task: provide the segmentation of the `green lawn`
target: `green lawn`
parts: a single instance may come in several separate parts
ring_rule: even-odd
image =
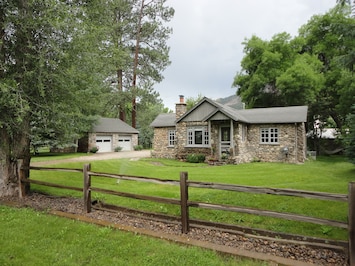
[[[91,265],[95,266],[104,265],[152,265],[156,266],[179,265],[267,265],[267,263],[258,261],[242,259],[229,256],[223,256],[211,251],[195,247],[178,245],[170,242],[135,234],[116,230],[109,227],[101,227],[76,221],[49,215],[28,209],[11,208],[0,205],[0,265],[6,266],[21,265],[31,266],[54,265]]]
[[[92,171],[143,176],[178,180],[181,170],[189,173],[189,180],[282,188],[288,188],[346,194],[348,189],[348,183],[355,180],[355,166],[347,162],[345,158],[335,156],[333,157],[318,157],[316,161],[309,161],[304,164],[262,163],[254,163],[237,165],[211,166],[204,164],[193,164],[170,160],[156,159],[143,159],[136,161],[127,159],[100,161],[92,162]],[[293,213],[347,222],[347,203],[278,196],[232,192],[205,189],[189,188],[189,200],[249,207]],[[326,238],[347,240],[347,230],[332,227],[243,214],[190,208],[190,217],[195,218],[278,231]],[[175,198],[179,198],[179,188],[174,186],[162,185],[131,181],[119,181],[112,179],[93,177],[92,186],[140,194]],[[170,214],[179,215],[180,211],[178,206],[174,206],[93,193],[92,197],[111,203],[134,208]],[[82,186],[82,178],[80,174],[55,172],[31,171],[31,178],[80,187]],[[32,185],[34,189],[53,194],[82,197],[81,193]],[[82,168],[83,163],[68,163],[56,165],[62,167]]]

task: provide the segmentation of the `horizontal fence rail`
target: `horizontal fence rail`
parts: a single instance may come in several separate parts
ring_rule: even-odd
[[[264,187],[247,186],[206,182],[189,181],[187,172],[180,172],[180,181],[172,180],[167,180],[151,177],[147,177],[104,173],[91,171],[89,164],[85,164],[83,169],[41,167],[20,168],[20,175],[19,181],[21,197],[23,183],[29,183],[69,190],[82,191],[84,196],[84,207],[86,212],[91,212],[91,192],[98,192],[117,196],[150,201],[167,204],[180,205],[180,213],[182,233],[189,232],[189,207],[251,214],[297,221],[325,225],[347,229],[349,233],[348,252],[350,262],[355,264],[355,251],[351,250],[355,247],[355,182],[349,183],[349,195],[288,189]],[[236,206],[193,201],[189,201],[189,187],[205,189],[215,189],[223,191],[229,191],[259,194],[308,198],[322,200],[347,202],[349,206],[348,223],[338,221],[307,216],[296,214]],[[180,187],[180,199],[169,198],[136,194],[119,191],[100,188],[91,185],[93,176],[107,178],[152,183],[162,185],[172,185]],[[21,172],[26,170],[45,171],[57,171],[82,173],[83,177],[83,187],[74,187],[30,179],[25,179]]]
[[[175,180],[167,180],[150,177],[133,176],[127,175],[112,174],[95,172],[89,171],[88,174],[92,176],[103,177],[118,179],[123,180],[137,181],[144,182],[159,184],[166,185],[176,185],[176,186],[180,184],[180,182]]]
[[[301,190],[285,189],[264,187],[246,186],[227,184],[225,184],[204,182],[186,181],[189,187],[201,188],[216,189],[230,191],[242,192],[260,194],[265,194],[285,196],[290,196],[306,198],[310,198],[324,200],[329,200],[347,202],[348,200],[348,195],[344,194],[338,194],[318,192],[306,191]]]
[[[237,207],[228,205],[204,203],[196,202],[190,202],[189,200],[188,205],[192,207],[197,207],[206,209],[227,211],[257,215],[266,216],[276,218],[282,218],[284,219],[317,224],[326,225],[348,229],[348,224],[346,223],[333,220],[323,219],[306,216],[288,213],[284,213],[272,211],[258,209],[241,207]]]

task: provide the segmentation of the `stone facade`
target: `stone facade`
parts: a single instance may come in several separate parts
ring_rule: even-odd
[[[306,157],[306,135],[304,123],[297,123],[295,124],[279,124],[251,125],[247,125],[246,138],[243,142],[241,138],[242,125],[239,125],[239,136],[235,136],[240,141],[237,141],[238,145],[237,151],[233,159],[236,163],[240,163],[256,161],[277,162],[303,163]],[[260,141],[260,128],[278,128],[279,132],[279,142],[276,144],[265,144]],[[287,153],[285,150],[287,147]]]
[[[176,146],[169,146],[169,131],[171,130],[175,130],[175,127],[167,127],[165,128],[155,128],[154,131],[153,145],[154,149],[151,154],[152,154],[152,157],[161,158],[175,159],[176,157],[177,152],[176,150]]]
[[[304,123],[288,124],[269,124],[251,125],[233,122],[233,139],[229,150],[228,161],[237,164],[257,161],[274,162],[303,163],[306,157],[306,135]],[[221,159],[221,152],[219,142],[219,129],[222,123],[220,122],[211,122],[210,129],[210,145],[207,147],[189,147],[186,145],[187,141],[187,126],[208,126],[207,122],[197,122],[189,123],[183,122],[176,125],[176,128],[172,127],[168,128],[155,128],[153,145],[154,149],[151,156],[160,158],[185,159],[188,154],[203,154],[208,158]],[[265,144],[260,141],[260,128],[278,128],[279,140],[277,144]],[[168,145],[168,130],[176,130],[176,143],[173,147]],[[287,152],[283,149],[287,147]]]
[[[160,118],[154,124],[154,136],[152,157],[186,159],[188,154],[204,154],[208,160],[213,161],[221,160],[236,164],[256,161],[273,162],[304,163],[306,156],[306,138],[305,125],[307,110],[305,107],[297,107],[296,109],[286,108],[294,122],[288,122],[290,118],[285,111],[285,109],[280,109],[274,108],[249,112],[249,120],[242,117],[247,113],[241,111],[241,120],[235,112],[225,109],[219,105],[214,103],[208,99],[201,101],[198,105],[188,112],[186,112],[186,105],[180,97],[180,103],[176,104],[176,117],[173,116],[169,123],[169,126],[162,124]],[[192,128],[190,132],[201,132],[205,138],[204,132],[208,132],[209,143],[192,144],[188,145],[188,137],[189,127]],[[169,131],[175,130],[175,145],[169,145]],[[261,129],[263,129],[264,139],[261,139]],[[298,115],[295,120],[294,111]],[[270,112],[266,116],[264,112]],[[281,118],[281,122],[269,122],[272,121],[280,121]],[[221,138],[222,132],[224,137]],[[277,138],[275,133],[277,130]],[[190,143],[194,143],[193,139]]]

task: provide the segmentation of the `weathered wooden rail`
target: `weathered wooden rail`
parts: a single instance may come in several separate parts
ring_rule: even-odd
[[[349,233],[347,254],[348,253],[350,265],[355,265],[355,182],[349,182],[349,188],[348,195],[287,189],[272,188],[266,187],[242,186],[238,185],[203,182],[189,181],[187,172],[180,172],[180,181],[172,180],[165,180],[156,178],[135,176],[114,174],[103,173],[91,171],[89,164],[85,164],[83,169],[55,168],[35,167],[30,167],[30,170],[75,172],[82,173],[83,177],[83,187],[75,187],[62,185],[30,179],[23,179],[24,175],[21,172],[27,170],[21,168],[20,173],[19,183],[20,187],[20,197],[24,196],[22,193],[24,184],[29,183],[84,192],[83,193],[85,212],[91,212],[92,205],[91,192],[98,192],[112,195],[156,202],[167,204],[180,205],[180,210],[182,233],[187,233],[190,228],[189,208],[191,207],[232,212],[244,213],[271,217],[331,226],[347,229]],[[289,213],[283,213],[274,211],[228,205],[191,201],[189,199],[189,187],[227,191],[244,192],[248,193],[298,197],[324,200],[335,201],[348,202],[348,223],[333,220],[317,218]],[[180,199],[176,199],[136,194],[119,191],[100,188],[93,186],[91,182],[91,176],[152,183],[159,184],[180,186]]]

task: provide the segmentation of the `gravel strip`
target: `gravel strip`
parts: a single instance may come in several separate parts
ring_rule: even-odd
[[[193,239],[209,242],[215,244],[244,249],[249,251],[268,254],[312,264],[319,265],[337,265],[341,266],[348,265],[346,255],[341,252],[325,249],[319,249],[298,245],[280,243],[261,239],[248,238],[238,235],[217,230],[197,228],[192,228],[186,236]],[[27,206],[39,210],[45,211],[50,210],[54,210],[83,215],[91,218],[108,221],[113,223],[160,232],[177,235],[181,235],[181,226],[173,223],[167,223],[149,220],[149,219],[133,217],[121,212],[116,213],[98,210],[93,210],[88,214],[83,211],[83,203],[81,199],[48,196],[40,194],[34,193],[23,199],[15,197],[2,198],[5,200],[18,203],[23,206]]]

